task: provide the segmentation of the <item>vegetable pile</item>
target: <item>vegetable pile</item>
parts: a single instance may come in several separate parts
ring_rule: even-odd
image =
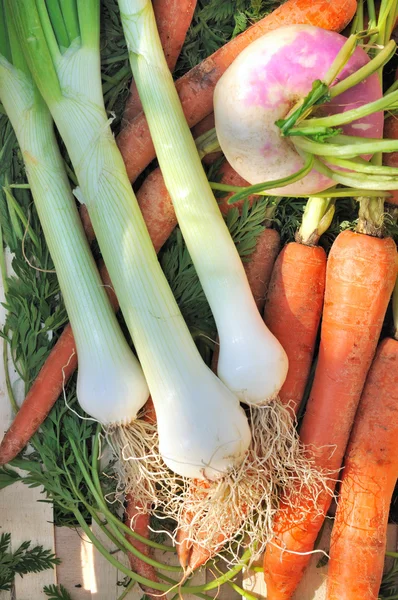
[[[388,516],[398,472],[394,440],[398,432],[395,362],[398,307],[395,191],[398,187],[396,116],[398,85],[391,77],[396,49],[393,32],[398,15],[398,0],[356,1],[289,0],[261,8],[263,3],[228,0],[218,14],[215,2],[159,0],[94,0],[0,0],[0,180],[0,230],[2,246],[14,255],[11,278],[3,255],[1,263],[8,314],[2,334],[6,367],[9,353],[25,385],[25,400],[18,410],[9,380],[9,395],[17,416],[0,444],[3,486],[21,478],[13,467],[25,469],[24,483],[42,486],[54,503],[60,524],[77,523],[109,561],[150,597],[171,591],[209,598],[205,593],[226,583],[250,598],[233,580],[240,570],[262,557],[268,599],[291,599],[316,546],[316,539],[333,502],[338,501],[330,549],[327,599],[378,598],[383,570]],[[197,568],[225,560],[228,571],[202,587],[187,582]],[[89,522],[94,519],[113,543],[130,557],[130,569],[119,562],[90,531]],[[154,548],[177,552],[181,567],[167,567],[176,577],[161,575],[164,565],[153,558]],[[366,569],[352,558],[358,546],[368,559]],[[122,90],[130,76],[128,59],[133,77],[125,110]],[[169,544],[153,540],[151,532],[168,536]],[[214,23],[229,32],[226,37],[213,30]]]

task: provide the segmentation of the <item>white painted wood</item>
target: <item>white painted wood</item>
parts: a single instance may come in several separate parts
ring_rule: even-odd
[[[57,583],[61,583],[68,591],[74,600],[91,600],[91,583],[92,563],[89,565],[89,559],[91,555],[90,543],[83,531],[79,528],[55,527],[55,546],[57,557],[61,559],[61,563],[57,568]],[[90,574],[89,578],[86,573]]]
[[[25,540],[31,540],[33,545],[40,544],[46,549],[54,550],[54,541],[53,512],[51,504],[36,502],[44,499],[41,488],[29,488],[21,483],[17,483],[0,491],[0,500],[1,530],[11,533],[11,549],[16,550]],[[17,600],[43,600],[43,586],[54,583],[56,579],[55,569],[40,573],[26,575],[22,578],[18,576],[15,581],[15,593]],[[13,417],[6,388],[4,367],[2,357],[4,342],[0,338],[0,438],[11,423]],[[23,398],[23,387],[9,359],[8,365],[11,381],[17,401],[21,402]],[[4,325],[6,315],[4,308],[0,305],[0,326]],[[12,258],[7,251],[6,256],[8,273],[11,273],[11,262]],[[4,294],[3,283],[0,276],[0,302],[4,302]]]
[[[118,579],[123,579],[123,575],[119,576],[118,570],[94,547],[93,550],[93,578],[91,586],[92,596],[96,600],[116,600],[122,591],[121,587],[117,586]],[[115,547],[98,525],[94,522],[91,528],[93,533],[103,545],[106,549],[110,551],[117,560],[121,560],[121,553],[114,554]]]

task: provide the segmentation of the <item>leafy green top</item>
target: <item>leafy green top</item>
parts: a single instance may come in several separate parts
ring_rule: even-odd
[[[22,576],[28,573],[37,573],[51,568],[55,565],[61,563],[50,550],[44,550],[42,546],[37,546],[31,547],[31,541],[24,541],[13,553],[10,549],[11,537],[10,533],[2,533],[0,536],[0,591],[11,591],[14,578],[17,574]]]

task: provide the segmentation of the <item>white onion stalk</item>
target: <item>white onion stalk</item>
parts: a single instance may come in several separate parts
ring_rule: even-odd
[[[31,72],[48,106],[69,153],[104,258],[145,375],[155,407],[159,434],[159,451],[168,467],[183,477],[221,479],[229,470],[242,462],[250,443],[251,436],[246,416],[237,399],[211,371],[202,360],[161,269],[125,170],[124,164],[110,129],[102,97],[99,46],[99,0],[66,0],[70,13],[75,13],[74,25],[79,24],[78,36],[58,45],[62,32],[41,0],[9,0],[7,5],[14,19],[18,36]],[[162,470],[151,474],[155,478],[165,476]],[[131,481],[135,493],[137,482]]]
[[[192,136],[188,126],[160,43],[150,0],[119,0],[123,26],[128,46],[131,65],[167,189],[171,197],[179,224],[216,322],[220,344],[218,374],[222,381],[244,402],[251,404],[264,404],[276,397],[287,375],[288,361],[283,348],[264,323],[254,301],[241,260],[219,209],[203,168]]]
[[[85,236],[54,135],[52,118],[29,74],[16,45],[11,31],[9,31],[9,57],[18,67],[12,65],[0,52],[0,98],[14,129],[23,155],[28,179],[43,230],[55,267],[76,343],[79,364],[77,384],[77,397],[82,408],[105,427],[127,426],[134,420],[148,398],[149,391],[140,365],[126,342],[106,294]]]
[[[138,89],[166,186],[171,197],[179,224],[216,321],[220,343],[218,374],[225,383],[242,401],[251,405],[252,444],[244,462],[229,481],[204,489],[200,482],[185,490],[176,506],[166,506],[165,512],[177,516],[183,537],[203,547],[209,555],[217,553],[224,544],[236,541],[236,533],[246,534],[245,543],[258,550],[272,535],[272,516],[282,486],[287,491],[299,481],[317,481],[317,476],[302,453],[290,413],[275,399],[287,375],[288,362],[284,349],[266,327],[255,304],[243,266],[209,185],[162,51],[151,2],[147,0],[119,0],[123,27],[125,32],[134,79]]]

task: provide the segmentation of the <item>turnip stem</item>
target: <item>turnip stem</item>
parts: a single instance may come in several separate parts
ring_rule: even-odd
[[[313,166],[313,157],[308,153],[304,166],[300,170],[293,174],[281,179],[253,185],[245,188],[242,188],[228,200],[228,204],[233,204],[245,198],[251,194],[259,193],[271,189],[277,188],[298,181],[306,176],[311,170]]]
[[[373,73],[378,71],[378,69],[389,61],[395,53],[396,43],[391,39],[388,44],[384,47],[374,59],[359,69],[354,73],[330,88],[330,97],[334,98],[367,78]]]
[[[367,162],[360,158],[349,160],[329,156],[327,160],[328,164],[332,164],[357,173],[368,173],[372,175],[383,175],[398,176],[398,168],[377,165]]]
[[[398,90],[387,94],[378,100],[348,111],[325,117],[316,117],[301,121],[299,127],[295,127],[291,129],[291,133],[298,131],[302,131],[306,133],[307,129],[315,127],[322,127],[327,128],[334,127],[350,123],[358,119],[379,111],[398,107]]]
[[[292,138],[293,143],[302,150],[318,156],[335,156],[345,158],[353,158],[357,156],[368,154],[372,154],[376,151],[385,152],[396,152],[398,149],[398,141],[385,139],[381,140],[373,138],[359,138],[352,136],[344,136],[340,135],[333,138],[335,143],[319,143],[304,137],[296,137]]]
[[[359,196],[380,197],[384,195],[380,193],[369,194],[369,189],[375,191],[388,191],[398,189],[398,182],[396,177],[390,178],[382,178],[379,176],[374,177],[366,174],[349,173],[345,173],[342,171],[335,171],[331,169],[320,160],[315,158],[314,166],[316,170],[337,182],[345,185],[364,190]]]

